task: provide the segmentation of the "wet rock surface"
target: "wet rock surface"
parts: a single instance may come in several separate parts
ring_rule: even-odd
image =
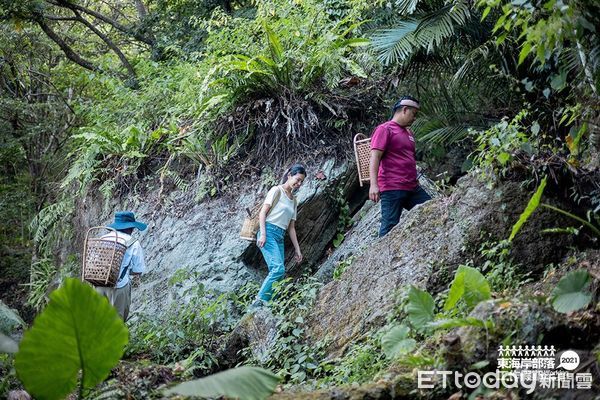
[[[16,310],[10,308],[0,301],[0,333],[12,338],[13,339],[18,339],[22,332],[25,327],[25,323],[24,322],[19,315]]]

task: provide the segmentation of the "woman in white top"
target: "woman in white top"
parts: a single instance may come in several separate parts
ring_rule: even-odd
[[[271,188],[268,193],[259,214],[259,222],[260,226],[257,236],[257,244],[268,266],[269,272],[263,283],[253,306],[260,306],[272,298],[272,285],[283,278],[285,272],[284,263],[284,240],[285,230],[289,232],[290,238],[295,250],[295,261],[300,263],[303,258],[297,239],[295,224],[297,213],[297,202],[293,192],[301,186],[306,176],[305,168],[298,163],[288,169],[282,180],[282,184]]]

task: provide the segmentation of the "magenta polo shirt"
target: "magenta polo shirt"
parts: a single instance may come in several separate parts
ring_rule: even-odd
[[[392,190],[414,190],[418,185],[415,156],[415,141],[411,131],[390,120],[378,126],[373,133],[371,140],[371,149],[380,150],[384,152],[380,162],[378,174],[378,185],[381,192]]]

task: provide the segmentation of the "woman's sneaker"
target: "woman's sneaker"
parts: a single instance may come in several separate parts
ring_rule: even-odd
[[[267,302],[261,299],[257,299],[250,305],[249,310],[252,311],[250,310],[255,310],[259,308],[265,307],[267,306]]]

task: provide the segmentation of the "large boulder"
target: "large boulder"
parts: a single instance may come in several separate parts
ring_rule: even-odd
[[[18,337],[20,333],[25,326],[24,322],[16,311],[12,309],[7,306],[0,299],[0,333],[10,337],[14,338]]]
[[[218,351],[217,358],[220,368],[225,369],[234,367],[240,362],[244,361],[241,351],[248,348],[252,354],[253,358],[262,364],[267,361],[270,349],[275,345],[278,319],[271,312],[269,308],[264,307],[253,311],[244,315],[231,333],[227,335],[222,347]]]
[[[343,267],[351,263],[360,254],[371,247],[373,243],[377,240],[380,226],[381,210],[380,204],[376,204],[371,201],[366,201],[359,210],[352,218],[351,229],[346,233],[343,241],[330,255],[325,261],[323,261],[315,275],[316,278],[323,283],[328,283],[333,277],[334,271],[339,267]],[[434,198],[439,197],[440,195],[434,183],[422,174],[419,180],[419,184]],[[366,192],[368,189],[368,184],[362,189]]]
[[[404,212],[400,223],[386,237],[376,240],[357,256],[340,278],[329,283],[321,289],[309,322],[309,332],[315,340],[327,338],[331,341],[330,355],[339,355],[351,341],[361,336],[369,330],[384,325],[387,315],[394,306],[397,289],[410,284],[426,288],[435,293],[446,288],[458,266],[470,259],[478,260],[480,242],[507,238],[513,225],[525,207],[531,195],[516,183],[508,182],[495,189],[488,189],[474,178],[469,176],[461,179],[452,196],[438,198],[418,206],[408,212]],[[518,261],[530,269],[557,259],[569,244],[563,239],[541,234],[540,229],[555,226],[557,218],[548,212],[538,212],[532,216],[514,242],[513,252]]]

